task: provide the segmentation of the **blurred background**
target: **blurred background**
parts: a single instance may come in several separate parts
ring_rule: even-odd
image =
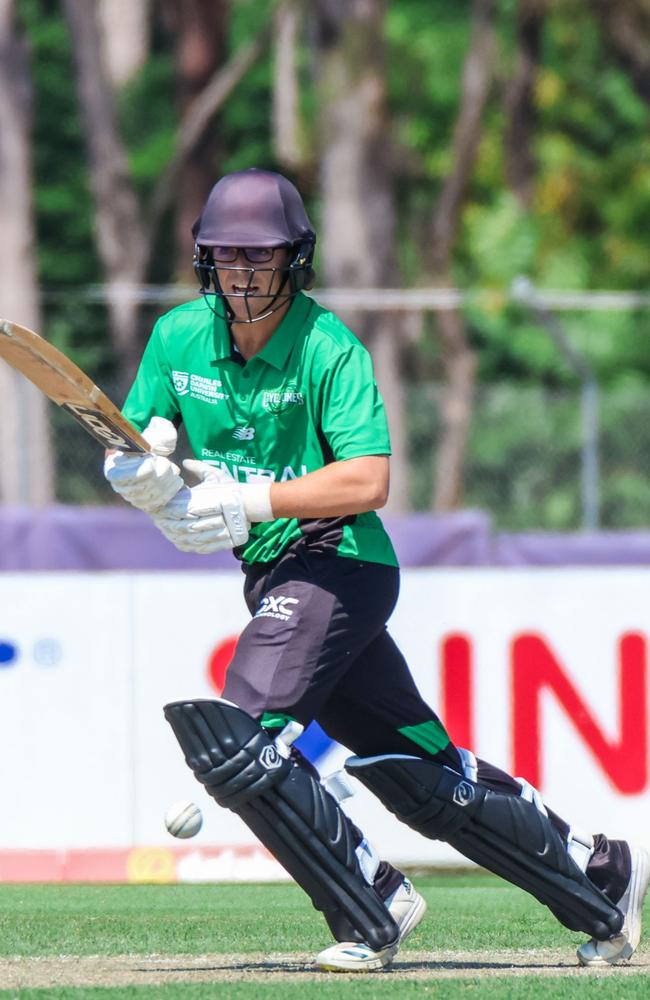
[[[224,173],[253,166],[280,170],[299,186],[318,234],[315,298],[339,312],[371,350],[389,414],[394,451],[391,500],[386,519],[404,570],[402,596],[390,626],[426,699],[438,706],[455,741],[534,783],[559,813],[614,836],[646,836],[650,822],[648,569],[650,560],[650,4],[646,0],[11,0],[0,0],[0,315],[38,331],[69,355],[119,404],[124,399],[153,323],[162,312],[197,295],[190,228],[214,182]],[[0,790],[14,805],[0,835],[0,880],[68,879],[149,880],[278,877],[278,869],[235,815],[206,807],[205,848],[171,849],[161,816],[171,800],[201,796],[161,715],[166,700],[218,694],[246,615],[237,565],[228,552],[204,557],[177,552],[145,516],[120,502],[101,478],[102,450],[78,425],[0,361]],[[458,860],[447,848],[408,834],[362,789],[351,805],[388,858],[427,864]],[[302,747],[323,773],[339,765],[346,752],[312,724]]]
[[[641,0],[154,0],[0,0],[0,201],[4,246],[0,277],[0,314],[37,330],[71,356],[116,402],[122,403],[153,322],[163,311],[195,295],[190,227],[215,180],[224,173],[254,165],[285,172],[302,190],[318,234],[316,298],[338,310],[371,350],[389,411],[395,452],[391,512],[483,509],[500,530],[635,529],[650,523],[650,314],[648,232],[650,225],[650,5]],[[4,365],[0,365],[0,502],[7,505],[115,503],[100,474],[100,456],[94,442]]]

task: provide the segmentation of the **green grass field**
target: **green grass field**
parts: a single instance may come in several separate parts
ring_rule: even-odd
[[[330,941],[327,929],[302,892],[292,885],[50,886],[0,886],[0,999],[77,1000],[170,1000],[206,998],[292,1000],[434,996],[450,1000],[461,997],[502,998],[644,998],[650,995],[650,949],[643,943],[631,966],[594,972],[577,968],[574,951],[582,938],[561,928],[548,912],[522,893],[485,874],[448,873],[414,878],[430,907],[424,922],[408,939],[390,971],[362,976],[317,973],[309,969],[310,958]]]

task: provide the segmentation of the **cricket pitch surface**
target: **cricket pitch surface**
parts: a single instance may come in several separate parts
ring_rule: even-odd
[[[4,988],[78,987],[87,986],[152,986],[170,983],[220,983],[238,981],[274,982],[279,981],[315,981],[334,978],[341,979],[347,974],[323,973],[312,969],[313,955],[305,953],[284,953],[222,954],[191,956],[186,955],[17,957],[0,959],[0,982]],[[395,982],[404,980],[481,979],[492,977],[545,976],[589,977],[624,973],[637,974],[650,972],[650,955],[639,954],[631,964],[601,969],[585,969],[578,966],[575,957],[565,949],[501,951],[441,951],[407,952],[397,958],[389,969],[367,975],[391,978]]]

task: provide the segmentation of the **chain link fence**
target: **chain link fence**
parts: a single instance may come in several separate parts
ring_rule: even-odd
[[[508,531],[544,530],[553,531],[581,530],[585,525],[583,408],[580,391],[554,391],[538,386],[523,386],[507,382],[478,387],[465,465],[465,506],[489,512],[497,528]],[[641,385],[600,391],[598,447],[599,472],[596,484],[599,527],[609,529],[638,529],[650,525],[650,394]],[[408,388],[410,444],[411,501],[415,510],[429,509],[437,441],[439,386],[421,385]]]
[[[582,412],[579,390],[562,392],[504,382],[478,387],[466,457],[464,506],[489,512],[497,528],[504,530],[578,530],[584,526]],[[600,412],[598,502],[600,527],[612,529],[646,528],[650,523],[650,395],[642,388],[624,388],[600,393]],[[54,406],[49,407],[57,453],[56,499],[61,503],[100,504],[120,502],[102,477],[102,449],[65,413]],[[406,394],[409,459],[409,496],[412,511],[430,510],[439,427],[440,386],[430,383],[408,385]],[[125,391],[113,383],[101,387],[114,399],[121,401]],[[181,432],[178,451],[180,458],[190,456],[189,445]]]
[[[580,381],[580,357],[570,388],[560,389],[514,380],[480,383],[475,391],[471,427],[465,456],[463,506],[488,512],[498,530],[513,531],[538,530],[569,531],[596,526],[608,529],[640,529],[650,525],[650,395],[642,378],[615,387],[592,385],[590,420],[585,420],[585,380]],[[441,435],[441,385],[421,374],[430,371],[431,340],[416,333],[431,327],[427,318],[435,308],[457,308],[463,304],[459,291],[448,290],[372,291],[317,293],[318,300],[335,308],[384,309],[394,316],[400,310],[414,321],[406,332],[411,362],[406,368],[404,398],[404,436],[408,457],[408,507],[415,512],[431,510],[436,457]],[[104,392],[120,406],[129,387],[114,371],[108,345],[106,312],[101,289],[89,289],[74,309],[59,306],[49,316],[46,335],[87,369]],[[68,504],[104,504],[121,503],[104,480],[102,449],[67,414],[50,404],[51,439],[56,453],[56,501]],[[196,294],[195,290],[174,288],[139,289],[143,332],[167,308]],[[535,298],[539,327],[557,324],[547,311],[552,308],[587,309],[588,300],[571,303],[551,297],[545,304]],[[604,300],[603,308],[620,310],[647,307],[648,301]],[[189,446],[181,429],[178,457],[189,457]],[[552,338],[561,342],[562,331],[551,329]],[[572,346],[559,342],[560,352]]]

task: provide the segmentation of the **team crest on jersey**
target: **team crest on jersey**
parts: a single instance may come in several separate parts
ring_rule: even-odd
[[[172,376],[174,388],[178,395],[186,395],[189,391],[189,372],[173,371]]]
[[[174,388],[178,396],[190,395],[190,397],[204,403],[215,405],[221,401],[229,398],[228,394],[223,391],[223,384],[221,380],[207,377],[192,373],[173,370],[172,377]]]
[[[305,401],[303,392],[299,391],[295,381],[292,381],[275,390],[270,390],[264,391],[262,403],[263,408],[274,414],[279,414],[296,405],[303,406]]]

